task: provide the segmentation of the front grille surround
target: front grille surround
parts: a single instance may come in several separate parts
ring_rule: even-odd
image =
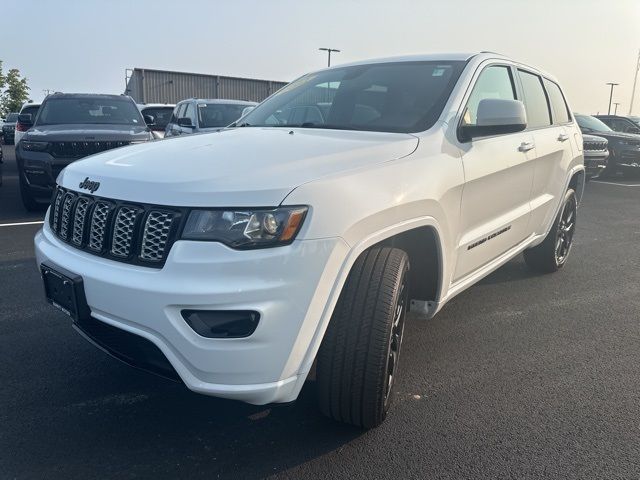
[[[602,151],[607,150],[608,145],[608,141],[585,141],[583,145],[584,150],[589,151]]]
[[[173,244],[177,239],[187,215],[187,208],[171,207],[122,201],[80,193],[57,186],[50,211],[49,225],[56,237],[72,246],[90,254],[126,263],[157,268],[162,268]]]

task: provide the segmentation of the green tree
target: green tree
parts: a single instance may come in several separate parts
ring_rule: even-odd
[[[0,62],[0,90],[2,94],[0,98],[0,115],[5,117],[8,113],[19,111],[24,102],[29,100],[28,92],[30,88],[25,77],[21,77],[19,69],[14,68],[9,70],[6,75],[2,75],[1,64]]]

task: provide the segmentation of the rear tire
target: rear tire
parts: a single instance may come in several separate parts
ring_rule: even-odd
[[[383,422],[390,406],[395,382],[407,308],[409,287],[408,282],[409,260],[407,254],[402,250],[390,247],[373,247],[360,255],[353,267],[343,288],[318,354],[316,374],[320,409],[325,415],[338,421],[365,428],[376,427]]]
[[[569,255],[572,245],[573,236],[575,232],[577,209],[577,202],[575,191],[570,188],[566,193],[559,212],[550,231],[544,241],[540,244],[523,252],[525,261],[529,268],[537,272],[544,273],[552,273],[563,267]]]

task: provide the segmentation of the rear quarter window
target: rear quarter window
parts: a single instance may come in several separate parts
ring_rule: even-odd
[[[560,124],[569,122],[571,119],[570,113],[564,97],[558,85],[550,80],[544,79],[544,85],[547,92],[552,109],[553,117],[553,124]]]

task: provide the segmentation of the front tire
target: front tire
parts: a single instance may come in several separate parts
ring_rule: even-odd
[[[381,424],[385,418],[391,403],[394,384],[396,379],[408,300],[409,287],[408,282],[409,260],[407,254],[402,250],[390,247],[373,247],[361,254],[356,261],[343,288],[318,354],[317,369],[317,381],[320,409],[325,415],[338,421],[365,428],[372,428]]]
[[[524,259],[529,268],[540,273],[552,273],[558,270],[564,266],[566,262],[572,246],[573,237],[575,232],[577,212],[577,200],[574,189],[569,188],[566,193],[559,212],[550,231],[544,241],[535,247],[524,251]]]

